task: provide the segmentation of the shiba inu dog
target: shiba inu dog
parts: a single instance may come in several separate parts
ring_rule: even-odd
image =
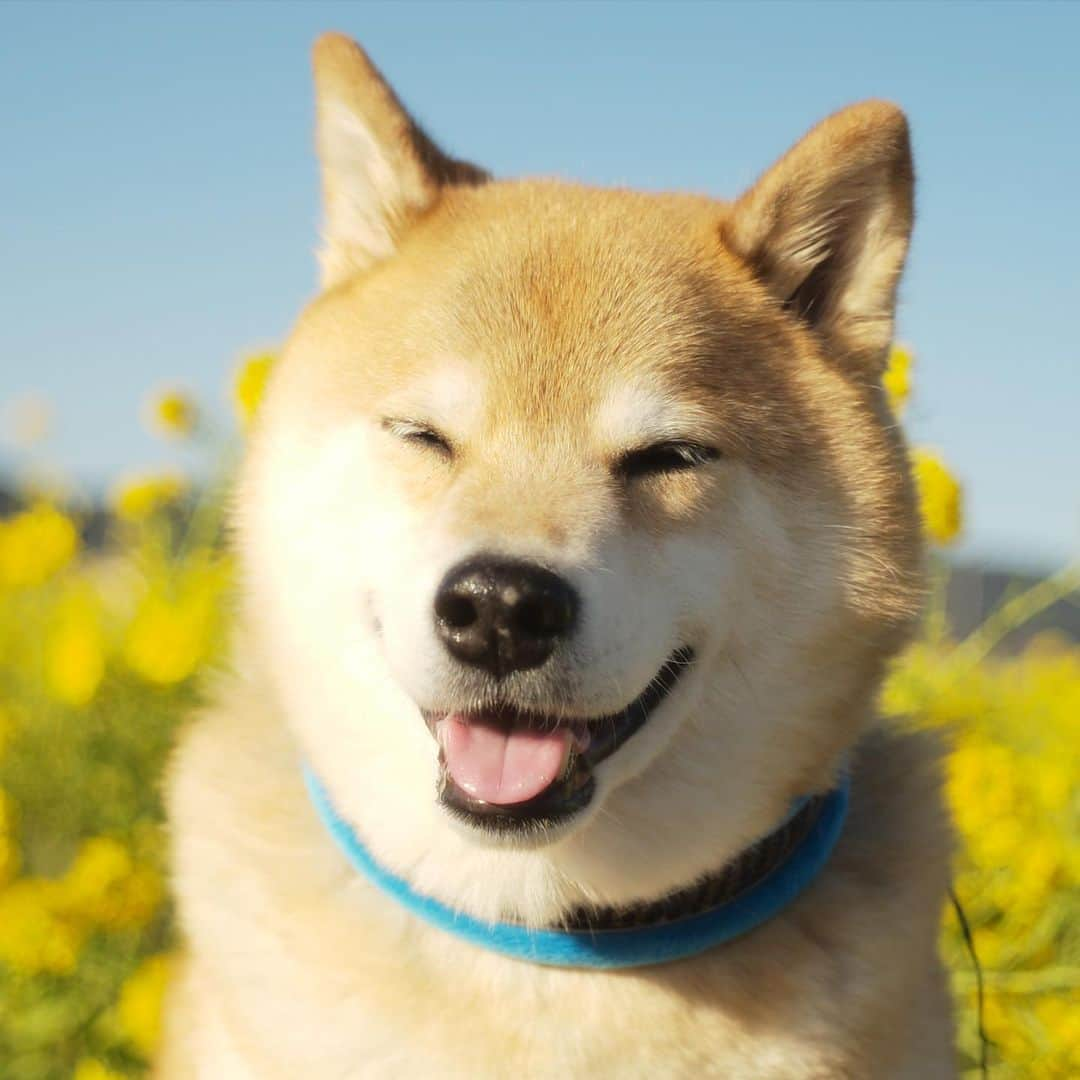
[[[920,531],[903,446],[880,384],[912,221],[913,175],[905,117],[890,103],[857,104],[822,122],[735,201],[590,188],[557,181],[498,181],[437,149],[354,42],[330,34],[315,46],[318,140],[325,195],[324,290],[302,316],[272,377],[238,486],[235,515],[243,583],[233,665],[179,747],[170,782],[176,889],[188,957],[169,1002],[160,1075],[187,1078],[518,1077],[932,1078],[952,1076],[949,1010],[934,941],[946,890],[947,840],[932,746],[877,723],[873,703],[885,665],[911,634],[922,592]]]

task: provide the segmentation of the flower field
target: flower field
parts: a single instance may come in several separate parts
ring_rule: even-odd
[[[159,781],[177,723],[197,698],[199,677],[223,652],[232,566],[221,542],[220,488],[212,484],[198,494],[178,472],[128,476],[112,491],[108,541],[103,548],[86,549],[79,512],[42,494],[0,522],[0,1075],[6,1080],[110,1080],[144,1075],[158,1039],[161,1001],[176,949],[165,873],[166,849]],[[985,999],[982,1014],[992,1075],[1007,1078],[1080,1077],[1080,645],[1040,639],[1018,656],[993,650],[1006,631],[1080,584],[1078,574],[1067,571],[1010,600],[967,640],[954,641],[941,611],[932,606],[924,636],[895,666],[881,704],[899,722],[940,727],[950,742],[946,788],[961,840],[955,863],[955,892],[966,914],[981,965]],[[958,1004],[958,1050],[964,1074],[979,1075],[978,979],[952,906],[943,911],[942,944]],[[938,456],[920,449],[912,454],[928,537],[940,549],[962,530],[962,490]],[[144,419],[168,439],[198,439],[204,425],[196,402],[172,390],[151,399]],[[253,414],[272,358],[258,355],[243,365],[234,387],[241,425]],[[911,388],[911,354],[896,348],[886,383],[899,413]]]

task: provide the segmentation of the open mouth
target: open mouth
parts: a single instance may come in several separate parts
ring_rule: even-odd
[[[425,720],[440,746],[440,776],[438,796],[443,805],[469,823],[497,832],[511,832],[526,826],[536,828],[561,824],[588,804],[595,791],[594,768],[631,738],[670,694],[695,657],[692,649],[685,647],[674,652],[639,697],[618,713],[592,718],[565,718],[521,711],[508,705],[475,712],[425,712]]]

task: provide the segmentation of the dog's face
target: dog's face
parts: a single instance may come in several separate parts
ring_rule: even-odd
[[[903,118],[888,105],[858,106],[822,125],[737,203],[586,189],[558,183],[492,183],[477,169],[446,158],[421,134],[354,44],[329,37],[317,49],[320,146],[327,199],[326,290],[302,318],[273,380],[242,484],[240,522],[254,636],[299,739],[345,814],[382,858],[426,888],[487,915],[511,912],[539,922],[580,901],[620,902],[663,892],[712,868],[772,823],[799,790],[824,785],[860,725],[881,670],[917,611],[919,536],[902,454],[878,385],[910,222],[910,167]]]

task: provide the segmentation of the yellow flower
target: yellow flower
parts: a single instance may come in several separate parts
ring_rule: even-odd
[[[59,702],[76,708],[84,706],[93,698],[102,680],[105,669],[105,646],[99,601],[92,591],[79,588],[71,592],[60,604],[55,615],[55,621],[46,642],[45,682],[49,694]]]
[[[0,586],[15,587],[28,587],[41,584],[65,567],[73,558],[78,548],[79,539],[77,529],[70,518],[53,506],[42,503],[18,514],[6,521],[0,521]]]
[[[56,974],[70,974],[77,966],[79,953],[85,937],[85,928],[63,918],[58,909],[57,883],[46,879],[26,878],[15,881],[0,892],[0,961],[18,973],[31,974],[46,972]]]
[[[196,429],[199,417],[198,408],[193,398],[182,390],[171,388],[157,393],[148,400],[145,411],[146,421],[150,429],[167,438],[176,439],[184,439],[190,436]]]
[[[82,844],[71,867],[59,884],[58,909],[71,918],[96,926],[110,928],[135,927],[143,925],[151,918],[161,901],[163,890],[159,875],[150,867],[137,865],[125,847],[118,841],[109,837],[94,837]]]
[[[1017,1002],[1004,995],[990,993],[985,997],[984,1017],[987,1036],[992,1042],[1005,1062],[1018,1063],[1030,1059],[1032,1048],[1017,1015]]]
[[[938,455],[925,449],[915,449],[911,453],[912,466],[918,492],[924,528],[929,538],[940,545],[947,545],[954,541],[961,532],[963,522],[962,487]]]
[[[142,927],[152,916],[162,900],[163,886],[155,869],[135,863],[121,843],[109,837],[97,837],[84,842],[67,873],[60,879],[21,878],[0,890],[0,960],[13,970],[25,974],[47,973],[70,974],[77,967],[80,950],[88,933],[94,928],[117,929]]]
[[[1057,1050],[1063,1062],[1080,1063],[1080,988],[1058,994],[1043,996],[1036,1001],[1034,1010],[1051,1043]]]
[[[116,1070],[108,1066],[99,1060],[90,1058],[81,1058],[77,1065],[72,1076],[72,1080],[129,1080],[128,1074]]]
[[[123,985],[116,1008],[116,1015],[121,1030],[129,1043],[145,1058],[151,1058],[160,1040],[163,998],[171,972],[172,958],[169,954],[158,954],[145,959]]]
[[[179,683],[191,676],[215,646],[220,613],[219,605],[227,577],[223,563],[201,561],[185,570],[177,582],[154,583],[141,600],[128,630],[124,648],[124,657],[129,667],[148,682],[162,686]]]
[[[130,628],[125,647],[124,655],[129,667],[148,682],[163,686],[181,682],[193,674],[205,652],[212,613],[202,605],[185,598],[171,599],[157,595],[150,595],[142,603]]]
[[[966,839],[977,840],[982,834],[987,821],[1003,824],[1015,821],[1023,804],[1023,793],[1018,785],[1015,756],[1004,747],[978,738],[968,737],[960,741],[947,760],[947,797],[958,825]]]
[[[259,353],[246,358],[240,367],[235,377],[233,390],[234,406],[239,420],[245,428],[251,425],[262,400],[267,380],[276,358],[272,353]]]
[[[913,364],[913,353],[906,347],[895,343],[891,349],[886,369],[883,375],[882,382],[891,407],[898,416],[902,413],[910,396],[912,387],[911,372]]]
[[[20,864],[20,857],[16,829],[16,808],[10,797],[4,790],[0,788],[0,889],[17,876]]]
[[[178,473],[165,472],[154,474],[140,474],[129,476],[115,485],[110,495],[110,503],[115,514],[123,520],[134,523],[144,520],[183,497],[188,491],[188,481]]]

